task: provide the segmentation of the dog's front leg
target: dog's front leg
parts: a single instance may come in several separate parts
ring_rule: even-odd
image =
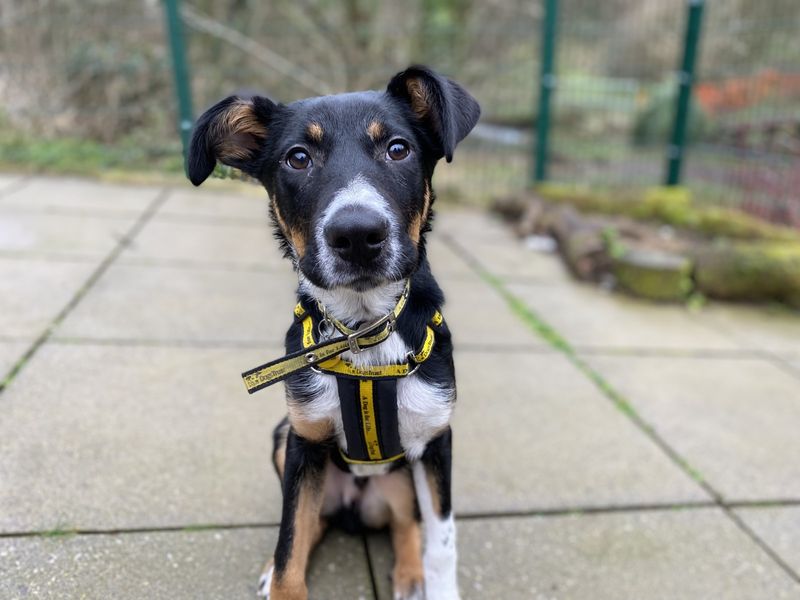
[[[278,540],[271,571],[269,565],[262,579],[258,593],[272,600],[306,600],[308,596],[305,578],[309,555],[324,532],[324,524],[320,516],[323,499],[325,465],[328,453],[326,445],[306,441],[290,429],[287,440],[283,478],[283,508]]]
[[[413,464],[413,473],[416,492],[425,532],[425,546],[423,557],[426,596],[427,600],[458,600],[456,533],[451,501],[451,469],[452,465],[451,444],[451,430],[449,429],[429,443],[421,460]]]

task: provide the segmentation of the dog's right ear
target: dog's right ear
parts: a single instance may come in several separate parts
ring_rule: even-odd
[[[258,176],[257,159],[266,139],[269,121],[277,106],[269,99],[258,96],[246,99],[236,96],[231,96],[221,101],[206,111],[195,124],[189,148],[187,164],[187,174],[194,186],[199,186],[213,171],[217,161],[239,169],[252,176]]]

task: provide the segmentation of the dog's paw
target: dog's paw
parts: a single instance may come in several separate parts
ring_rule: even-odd
[[[265,568],[259,579],[257,591],[257,596],[260,598],[264,598],[268,600],[270,597],[270,591],[274,567],[271,561]]]
[[[393,600],[426,600],[424,578],[422,573],[415,570],[406,570],[396,569],[392,575],[393,585]]]

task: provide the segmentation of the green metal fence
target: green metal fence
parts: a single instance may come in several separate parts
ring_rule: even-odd
[[[338,91],[382,87],[392,74],[412,62],[424,62],[466,84],[484,108],[481,123],[458,150],[453,163],[439,167],[435,183],[440,196],[478,203],[524,188],[537,179],[610,190],[644,188],[678,181],[692,190],[696,201],[736,206],[775,221],[800,223],[800,4],[795,0],[730,0],[706,3],[701,28],[688,27],[690,10],[698,23],[702,2],[683,0],[420,0],[403,4],[367,0],[81,0],[5,0],[0,7],[0,164],[83,171],[93,167],[181,171],[180,141],[197,111],[235,90],[257,91],[281,101]],[[677,73],[688,72],[686,41],[696,40],[695,77]]]

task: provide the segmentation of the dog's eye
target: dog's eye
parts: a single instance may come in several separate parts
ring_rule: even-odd
[[[311,165],[311,158],[305,149],[299,148],[294,148],[289,151],[286,157],[286,164],[292,168],[298,170],[303,170],[309,168]]]
[[[393,161],[399,161],[404,159],[410,155],[410,149],[406,141],[400,140],[393,140],[389,145],[386,154],[387,158]]]

